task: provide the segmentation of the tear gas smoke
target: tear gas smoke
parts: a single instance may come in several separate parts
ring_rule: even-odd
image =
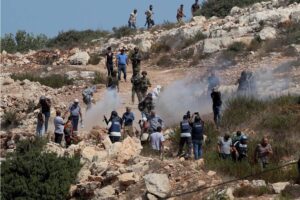
[[[105,122],[103,122],[103,116],[106,115],[108,119],[109,118],[111,113],[111,111],[116,110],[121,106],[121,99],[117,92],[114,90],[107,90],[104,95],[102,99],[98,101],[95,105],[92,105],[91,109],[88,109],[85,115],[84,120],[84,129],[86,130],[90,130],[93,126],[98,125],[105,126]]]

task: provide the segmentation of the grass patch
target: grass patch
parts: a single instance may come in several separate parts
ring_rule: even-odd
[[[32,82],[38,82],[42,84],[43,85],[48,86],[54,88],[60,88],[67,85],[72,85],[73,83],[73,79],[69,79],[65,76],[57,74],[53,74],[45,77],[39,77],[39,76],[28,73],[19,74],[21,73],[17,74],[13,74],[12,73],[11,78],[15,80],[15,81],[18,80],[22,81],[27,79],[28,80]]]
[[[13,153],[8,155],[7,159],[1,165],[1,195],[2,199],[66,199],[71,184],[74,183],[76,176],[81,167],[80,162],[80,158],[76,157],[72,158],[62,157],[57,157],[57,155],[53,153],[41,153],[46,142],[47,141],[41,139],[37,139],[33,141],[25,140],[18,143],[16,151]]]
[[[107,79],[106,75],[100,72],[95,72],[95,74],[94,78],[92,82],[94,84],[105,84],[107,83]]]
[[[274,192],[269,188],[265,186],[257,187],[247,186],[243,186],[245,187],[241,187],[234,190],[233,195],[236,197],[247,197],[252,195],[257,196],[261,196],[265,194],[273,194]]]
[[[169,56],[171,55],[164,54],[166,55],[162,55],[158,60],[156,64],[161,67],[172,67],[172,66],[174,63],[171,57]]]
[[[136,30],[132,29],[127,26],[122,26],[120,27],[113,27],[113,35],[114,37],[119,39],[120,38],[134,35],[136,32]]]
[[[18,126],[20,121],[20,117],[18,115],[17,111],[13,110],[10,110],[6,112],[5,111],[1,119],[1,126],[5,128],[10,127],[14,127]]]

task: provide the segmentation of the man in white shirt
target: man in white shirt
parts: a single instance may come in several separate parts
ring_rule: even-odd
[[[157,127],[156,132],[155,132],[150,135],[150,140],[152,149],[157,152],[159,152],[161,159],[162,159],[164,147],[164,142],[165,140],[163,134],[161,133],[162,129],[161,127]]]
[[[134,9],[134,10],[130,15],[128,22],[128,24],[129,28],[133,28],[136,29],[136,23],[137,13],[137,9]]]
[[[54,122],[55,132],[54,130],[55,136],[55,143],[61,144],[62,139],[64,132],[64,122],[62,117],[61,116],[61,111],[57,110],[56,113],[56,117],[54,118]]]

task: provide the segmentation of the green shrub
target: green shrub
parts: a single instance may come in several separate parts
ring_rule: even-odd
[[[2,38],[1,39],[1,49],[6,51],[9,53],[21,52],[25,52],[31,49],[32,50],[36,50],[41,49],[46,47],[48,40],[48,38],[43,34],[36,35],[30,34],[25,31],[20,30],[18,31],[17,31],[15,36],[12,34],[7,34]]]
[[[5,111],[1,119],[1,125],[4,127],[13,127],[19,125],[20,119],[17,112],[14,110],[10,110],[6,112]]]
[[[236,42],[232,43],[231,45],[229,45],[228,49],[229,51],[238,52],[243,52],[246,48],[246,44],[242,42]]]
[[[107,79],[106,75],[100,72],[95,72],[95,74],[94,78],[92,82],[94,84],[105,84],[107,83]]]
[[[120,38],[133,35],[136,33],[136,30],[128,27],[129,26],[122,26],[118,28],[117,27],[113,27],[113,36],[117,38]]]
[[[172,67],[174,63],[170,56],[171,55],[164,55],[160,57],[156,64],[161,67]]]
[[[101,60],[101,56],[98,54],[92,54],[91,53],[90,58],[88,62],[88,64],[94,65],[98,65]]]
[[[17,144],[16,152],[9,155],[6,160],[1,165],[1,195],[2,199],[51,199],[55,200],[60,199],[66,199],[71,184],[74,183],[76,176],[81,167],[80,164],[80,159],[76,157],[72,158],[62,157],[57,157],[57,155],[53,153],[42,153],[42,151],[45,141],[41,139],[37,139],[34,141],[25,140]]]
[[[70,30],[65,32],[61,32],[55,37],[51,39],[50,39],[47,45],[48,47],[63,48],[70,48],[76,46],[80,46],[85,44],[91,42],[91,40],[96,39],[103,38],[108,36],[109,32],[101,30],[93,30],[89,29],[84,31]]]
[[[28,73],[24,73],[22,74],[12,74],[11,77],[13,79],[22,81],[26,79],[33,82],[38,82],[44,85],[54,88],[60,88],[66,85],[72,85],[73,83],[73,79],[69,79],[65,76],[57,74],[53,74],[45,77],[39,77],[39,76]]]

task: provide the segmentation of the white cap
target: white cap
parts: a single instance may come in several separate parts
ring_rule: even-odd
[[[74,100],[75,103],[79,103],[79,100],[77,99]]]

